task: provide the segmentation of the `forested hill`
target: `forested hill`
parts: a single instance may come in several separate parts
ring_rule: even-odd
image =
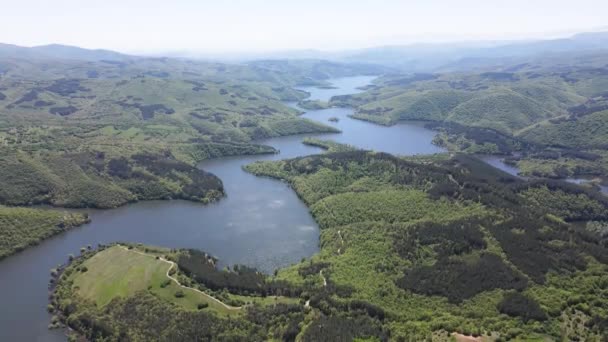
[[[605,230],[608,223],[608,200],[598,193],[565,183],[550,181],[525,182],[496,170],[467,155],[424,157],[403,160],[386,154],[356,151],[305,157],[278,162],[257,162],[246,167],[253,173],[287,180],[310,208],[321,229],[321,252],[310,261],[278,273],[280,278],[296,282],[319,282],[319,269],[327,284],[336,289],[348,288],[348,293],[328,291],[312,297],[310,304],[324,314],[306,332],[313,334],[315,324],[326,324],[334,317],[350,320],[355,314],[343,309],[349,301],[367,301],[375,310],[367,313],[390,331],[391,340],[439,340],[449,332],[483,335],[505,341],[518,338],[568,340],[575,337],[590,340],[606,338],[608,312],[605,304],[608,254]],[[331,334],[330,323],[323,332]]]
[[[99,252],[85,250],[60,276],[50,309],[57,316],[53,324],[66,324],[93,341],[128,336],[130,340],[194,340],[201,336],[211,340],[350,341],[354,340],[399,341],[450,341],[453,333],[476,336],[492,341],[529,340],[575,340],[599,341],[608,338],[608,308],[606,303],[608,276],[608,200],[597,193],[571,184],[552,181],[526,182],[503,173],[468,155],[399,158],[383,153],[346,151],[273,162],[258,162],[245,167],[252,173],[286,180],[309,207],[321,229],[320,253],[267,277],[247,267],[236,266],[220,271],[215,268],[216,259],[203,252],[192,250],[171,250],[140,246],[103,246]],[[228,308],[201,294],[197,289],[229,304]],[[176,271],[167,271],[169,260],[176,263]],[[119,284],[134,284],[129,288],[106,281],[109,277]],[[168,274],[185,286],[180,289]],[[147,277],[137,277],[143,266]]]
[[[462,73],[413,74],[389,75],[379,78],[365,93],[334,97],[330,103],[334,105],[347,105],[355,107],[356,112],[352,117],[390,126],[400,120],[420,120],[432,122],[431,126],[441,132],[434,142],[451,150],[472,153],[499,154],[523,153],[523,158],[511,160],[521,166],[523,174],[559,178],[571,176],[604,177],[608,174],[608,155],[606,151],[608,139],[608,67],[608,54],[595,54],[593,60],[595,66],[579,66],[576,58],[565,59],[563,64],[550,64],[543,66],[542,59],[489,71],[479,71]]]
[[[41,203],[73,207],[114,207],[135,200],[149,199],[182,198],[206,202],[220,197],[223,189],[218,179],[193,167],[194,163],[208,158],[232,155],[275,152],[271,147],[255,145],[252,140],[300,133],[337,132],[334,128],[298,117],[298,112],[284,105],[283,101],[296,101],[308,96],[303,92],[294,90],[294,86],[304,84],[326,85],[326,78],[380,72],[381,68],[316,61],[289,62],[269,61],[244,65],[225,64],[165,58],[143,58],[116,54],[112,59],[109,52],[60,46],[33,48],[3,46],[0,55],[0,156],[0,180],[7,185],[0,190],[0,204],[15,205]]]

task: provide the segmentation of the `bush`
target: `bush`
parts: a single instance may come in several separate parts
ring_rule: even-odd
[[[526,322],[530,320],[534,320],[543,321],[547,319],[547,315],[536,301],[529,297],[518,292],[514,292],[505,295],[502,301],[498,304],[497,308],[500,312],[508,315],[522,318],[522,320]]]

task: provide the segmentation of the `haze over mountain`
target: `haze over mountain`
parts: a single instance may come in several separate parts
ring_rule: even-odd
[[[595,53],[608,51],[608,31],[598,31],[596,32],[584,32],[556,39],[522,40],[507,40],[467,41],[439,43],[421,43],[406,45],[395,45],[351,50],[327,51],[311,49],[305,50],[289,50],[264,53],[213,53],[209,54],[186,50],[161,52],[152,54],[142,54],[142,57],[165,57],[223,61],[238,63],[262,59],[308,59],[383,65],[407,72],[426,72],[468,70],[473,67],[477,68],[490,66],[495,67],[502,64],[514,64],[518,61],[541,56],[545,58],[549,56],[556,57],[590,55]],[[52,58],[97,61],[103,60],[122,61],[137,58],[136,56],[103,49],[88,49],[57,44],[29,47],[31,48],[8,44],[0,44],[0,57],[27,58]]]

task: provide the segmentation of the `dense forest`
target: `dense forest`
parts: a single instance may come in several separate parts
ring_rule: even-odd
[[[355,151],[312,156],[277,162],[257,162],[246,167],[252,173],[285,179],[308,205],[321,227],[321,251],[312,261],[332,286],[349,288],[350,298],[364,300],[383,312],[385,329],[389,329],[392,340],[429,340],[445,331],[505,340],[520,338],[605,340],[606,307],[604,303],[608,245],[603,227],[607,221],[608,200],[596,191],[557,181],[542,180],[527,182],[496,170],[468,155],[401,159],[386,154]],[[319,273],[298,271],[305,263],[279,272],[278,278],[302,283],[301,278],[318,281]],[[335,294],[319,304],[319,309],[341,299]]]
[[[4,206],[0,206],[0,259],[1,259],[38,243],[42,240],[88,222],[88,215],[84,214],[70,213],[53,210],[8,207]]]
[[[558,181],[542,180],[528,182],[501,172],[468,155],[398,158],[388,154],[362,151],[344,151],[275,162],[256,162],[245,167],[254,174],[280,178],[288,182],[308,206],[321,228],[321,252],[309,259],[269,276],[245,266],[216,270],[217,259],[203,252],[194,250],[161,250],[139,245],[134,249],[151,254],[147,262],[162,259],[175,260],[177,268],[174,275],[181,283],[241,307],[242,312],[228,317],[220,311],[180,308],[182,298],[194,298],[190,293],[163,294],[161,288],[167,281],[155,280],[130,295],[94,307],[79,296],[92,295],[80,286],[86,277],[97,277],[107,262],[93,262],[101,253],[87,250],[59,276],[52,309],[64,316],[63,322],[94,340],[116,336],[128,336],[132,341],[156,330],[161,337],[179,329],[180,339],[265,340],[325,341],[367,339],[404,341],[447,340],[451,333],[486,337],[496,341],[518,339],[581,339],[599,341],[607,338],[608,307],[603,299],[606,295],[608,200],[594,190]],[[173,318],[161,321],[161,310],[174,310]],[[253,298],[274,299],[274,304],[258,302]],[[204,335],[199,326],[206,327],[210,335]],[[178,306],[170,306],[167,302],[178,302]]]
[[[0,166],[0,180],[4,185],[0,191],[0,200],[2,204],[14,205],[49,204],[65,207],[86,207],[109,208],[116,207],[132,201],[143,200],[177,198],[205,202],[216,200],[223,195],[223,186],[219,178],[184,162],[162,155],[142,153],[111,158],[102,152],[58,153],[31,156],[23,152],[5,155]]]

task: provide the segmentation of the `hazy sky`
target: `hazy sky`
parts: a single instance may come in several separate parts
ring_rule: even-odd
[[[212,52],[231,51],[263,51],[311,48],[328,50],[425,41],[538,37],[608,27],[608,0],[400,0],[136,0],[3,0],[0,16],[0,42],[30,46],[53,43],[69,44],[92,48],[106,48],[129,52],[176,50],[191,50]]]

